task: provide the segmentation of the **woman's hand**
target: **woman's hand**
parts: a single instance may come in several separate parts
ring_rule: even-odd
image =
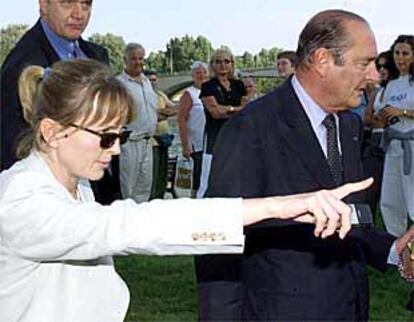
[[[403,116],[404,110],[388,105],[380,110],[378,113],[378,117],[384,121],[388,124],[390,124],[393,118]]]
[[[366,189],[373,183],[373,179],[371,178],[359,182],[346,184],[334,189],[328,190],[323,190],[307,193],[281,197],[271,197],[260,199],[245,199],[244,202],[245,209],[244,224],[248,225],[266,219],[274,218],[281,219],[292,219],[299,222],[315,224],[314,236],[325,238],[333,234],[339,229],[339,236],[342,240],[351,229],[351,207],[340,200],[352,193]]]
[[[189,159],[190,159],[191,155],[193,152],[191,148],[189,147],[183,147],[183,149],[182,154],[184,158]]]
[[[399,256],[399,260],[398,267],[401,276],[409,282],[414,283],[414,225],[402,236],[396,240],[396,251]]]

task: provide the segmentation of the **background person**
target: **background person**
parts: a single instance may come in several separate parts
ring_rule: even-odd
[[[391,48],[396,66],[399,72],[399,78],[390,81],[385,92],[385,107],[377,114],[388,126],[384,133],[384,140],[386,151],[380,206],[385,225],[388,232],[395,236],[402,236],[406,231],[408,226],[407,213],[414,222],[414,161],[412,153],[414,149],[414,35],[400,35],[395,41]]]
[[[133,119],[126,127],[132,132],[127,141],[121,148],[122,152],[120,155],[120,176],[121,190],[123,198],[133,198],[137,203],[148,201],[150,197],[153,178],[153,152],[152,147],[157,124],[157,98],[150,82],[144,74],[144,67],[145,49],[141,44],[135,43],[128,43],[125,49],[124,56],[125,70],[117,77],[126,87],[133,97],[135,103],[134,114],[140,116]]]
[[[366,192],[366,199],[370,206],[373,214],[376,214],[379,203],[381,190],[384,162],[384,152],[380,144],[384,128],[387,124],[378,118],[378,112],[385,106],[384,93],[389,81],[397,77],[398,71],[394,63],[391,51],[387,51],[379,54],[376,59],[375,64],[380,77],[377,89],[373,91],[369,99],[368,105],[364,114],[364,126],[367,130],[364,131],[365,139],[365,147],[363,147],[363,152],[362,159],[365,177],[374,177],[374,183]]]
[[[148,71],[147,76],[157,97],[157,111],[158,121],[156,131],[154,136],[153,151],[153,179],[150,199],[163,199],[167,186],[168,156],[168,149],[172,144],[174,137],[174,135],[170,133],[168,122],[168,118],[177,114],[178,110],[176,105],[169,99],[165,93],[158,88],[158,74],[154,71]]]
[[[184,92],[180,99],[177,118],[182,148],[182,153],[185,158],[192,158],[193,160],[192,187],[191,196],[195,197],[200,184],[201,167],[202,163],[203,147],[203,139],[205,124],[205,116],[204,107],[200,97],[201,87],[208,77],[208,65],[200,61],[195,61],[191,67],[191,73],[193,81],[193,85],[184,91]]]
[[[348,207],[339,200],[347,194],[368,187],[369,181],[330,191],[278,198],[240,200],[209,199],[201,200],[184,199],[137,204],[132,200],[117,201],[106,207],[95,202],[87,180],[97,180],[102,176],[112,157],[120,152],[119,144],[130,134],[121,129],[132,117],[135,102],[120,81],[114,77],[106,66],[91,60],[75,60],[55,63],[50,73],[38,66],[31,66],[24,70],[19,85],[24,116],[32,128],[21,141],[18,152],[22,160],[0,174],[0,228],[1,232],[0,255],[0,321],[40,321],[44,322],[67,321],[87,322],[96,321],[123,321],[128,307],[129,296],[127,287],[114,270],[112,255],[137,253],[167,255],[174,254],[240,252],[243,247],[243,226],[271,217],[280,218],[294,218],[311,223],[316,218],[315,235],[332,234],[341,224],[340,233],[343,238],[350,228]],[[323,202],[333,203],[333,209],[325,209]],[[343,217],[340,221],[336,215],[336,211]]]
[[[248,76],[243,78],[243,82],[245,87],[246,93],[245,99],[246,103],[251,101],[259,97],[258,92],[257,94],[256,82],[255,78],[252,76]]]
[[[206,118],[204,141],[204,150],[200,182],[200,186],[196,197],[203,197],[207,187],[213,150],[218,133],[225,122],[244,108],[244,103],[243,98],[246,94],[246,90],[242,81],[234,78],[235,73],[234,58],[233,54],[227,49],[218,49],[213,53],[209,65],[212,78],[210,80],[202,84],[200,96],[204,106]]]
[[[283,77],[281,78],[286,79],[290,76],[295,72],[295,68],[297,64],[297,57],[295,52],[293,51],[283,51],[277,55],[277,70],[278,76]]]
[[[35,25],[22,36],[5,60],[1,68],[1,91],[0,115],[1,127],[0,144],[1,148],[0,155],[0,171],[9,168],[16,160],[16,149],[18,140],[28,127],[24,120],[21,103],[18,97],[17,88],[17,81],[23,68],[29,65],[49,66],[59,60],[68,60],[76,57],[83,58],[91,58],[109,64],[108,52],[102,47],[82,39],[81,35],[87,26],[89,21],[92,9],[92,0],[74,1],[61,1],[39,0],[40,18]],[[106,170],[103,180],[93,183],[93,187],[96,199],[103,204],[107,204],[119,197],[120,193],[117,159],[115,161],[112,174]]]

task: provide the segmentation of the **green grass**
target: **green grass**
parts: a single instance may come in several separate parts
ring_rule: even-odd
[[[154,256],[131,256],[116,258],[116,264],[117,270],[126,282],[130,290],[131,297],[130,301],[130,305],[126,321],[195,321],[197,317],[197,305],[194,270],[193,257],[188,256],[158,257]]]
[[[167,257],[143,256],[131,256],[116,258],[116,268],[126,282],[130,290],[131,296],[129,312],[126,321],[197,321],[197,304],[193,260],[191,256],[185,257],[181,256]],[[369,271],[371,294],[371,321],[414,321],[414,315],[404,309],[412,286],[402,280],[395,269],[389,269],[385,274],[373,270]]]

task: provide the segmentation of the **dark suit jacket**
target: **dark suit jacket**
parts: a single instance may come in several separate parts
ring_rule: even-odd
[[[59,57],[49,42],[44,32],[39,20],[31,29],[26,32],[6,58],[2,66],[1,75],[1,93],[0,116],[1,127],[0,148],[0,171],[9,168],[16,160],[16,156],[15,151],[20,137],[28,127],[23,117],[22,108],[18,95],[18,80],[20,75],[24,68],[30,65],[36,65],[47,67],[58,61]],[[92,187],[94,191],[96,200],[102,203],[107,204],[120,197],[119,189],[118,173],[112,176],[106,171],[102,180],[92,183]],[[81,49],[87,57],[104,63],[109,65],[109,57],[105,48],[79,38],[79,45]]]
[[[0,156],[1,162],[1,170],[9,168],[16,160],[15,154],[17,142],[19,137],[28,126],[23,117],[22,108],[18,96],[17,89],[18,79],[23,69],[30,65],[36,65],[48,67],[60,59],[50,44],[44,32],[39,20],[31,29],[26,32],[9,54],[2,65],[1,76],[1,103],[0,107],[1,119],[1,152]],[[109,58],[106,50],[98,45],[80,39],[78,44],[87,57],[109,64]]]
[[[199,281],[219,280],[234,281],[241,280],[244,288],[243,303],[244,319],[275,320],[368,320],[368,287],[364,264],[368,262],[380,269],[385,269],[387,257],[394,238],[384,232],[371,229],[353,228],[351,234],[343,241],[335,236],[323,241],[313,236],[313,226],[291,222],[271,220],[247,228],[245,253],[242,259],[224,255],[203,257],[197,266]],[[330,188],[335,186],[328,164],[310,123],[291,85],[289,80],[273,92],[249,104],[244,111],[230,120],[221,131],[215,145],[208,192],[208,196],[252,197],[279,196]],[[362,178],[362,168],[360,159],[361,124],[356,115],[344,111],[340,115],[340,136],[343,158],[344,182],[353,182]],[[347,199],[351,202],[362,202],[363,195],[354,194]]]

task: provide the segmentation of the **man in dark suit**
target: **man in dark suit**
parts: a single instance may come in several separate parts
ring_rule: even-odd
[[[1,134],[0,171],[9,168],[16,160],[16,149],[18,140],[22,133],[29,128],[23,118],[22,109],[18,95],[17,85],[20,74],[25,67],[31,65],[39,65],[45,67],[51,66],[55,61],[77,58],[89,58],[109,64],[108,52],[102,47],[86,41],[80,37],[88,24],[91,12],[92,0],[70,1],[60,1],[40,0],[40,18],[34,26],[26,32],[9,54],[2,65],[1,76],[1,103],[0,107],[1,123]],[[102,180],[93,184],[96,199],[103,203],[109,203],[119,195],[119,182],[107,172]]]
[[[368,82],[377,79],[374,63],[376,48],[374,36],[366,21],[353,13],[337,10],[330,10],[319,13],[311,19],[301,33],[297,52],[299,61],[296,74],[271,93],[249,104],[243,112],[233,118],[221,131],[214,147],[212,169],[207,196],[252,197],[292,194],[331,188],[344,183],[362,179],[362,168],[360,160],[361,124],[357,116],[346,110],[359,104],[362,92]],[[372,228],[355,227],[343,241],[336,236],[323,239],[315,237],[310,225],[273,221],[269,221],[247,228],[244,256],[217,255],[198,257],[196,261],[201,320],[281,320],[321,320],[334,321],[339,320],[362,321],[368,320],[368,284],[365,270],[366,262],[381,270],[386,268],[394,238],[386,233]],[[350,204],[363,202],[363,195],[353,195],[347,200]],[[398,239],[396,249],[399,253],[403,246]],[[326,204],[326,212],[331,212],[331,206]]]

